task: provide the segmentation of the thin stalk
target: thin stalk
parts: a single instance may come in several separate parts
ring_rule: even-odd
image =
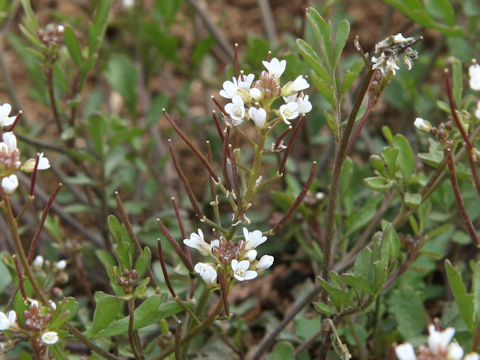
[[[331,185],[329,192],[327,211],[327,220],[325,237],[323,253],[324,253],[324,260],[322,270],[322,277],[325,281],[329,281],[329,273],[331,264],[331,253],[335,224],[335,216],[337,201],[338,191],[341,173],[345,157],[345,153],[356,118],[362,102],[369,87],[370,82],[375,71],[370,69],[367,73],[364,79],[360,90],[357,96],[341,138],[339,148],[336,153],[333,167],[333,171],[330,183]]]
[[[266,138],[265,132],[262,128],[259,132],[259,139],[258,143],[254,147],[254,158],[252,168],[247,186],[247,190],[244,199],[244,206],[250,203],[255,193],[256,182],[260,175],[261,165]]]
[[[49,64],[45,74],[46,76],[48,89],[48,93],[50,101],[50,105],[53,113],[54,120],[56,124],[59,134],[62,134],[63,130],[62,124],[60,118],[56,101],[54,88],[53,81],[53,64]]]
[[[293,128],[290,124],[280,135],[275,143],[274,148],[274,150],[278,150],[282,142],[282,141],[286,136]]]
[[[194,271],[192,264],[184,252],[180,247],[168,230],[166,226],[165,226],[160,218],[157,218],[156,220],[159,228],[169,242],[172,246],[179,257],[190,272],[193,273]]]
[[[133,298],[128,300],[127,305],[128,303],[129,317],[128,336],[131,350],[136,360],[142,360],[143,358],[142,354],[141,353],[141,348],[137,348],[137,344],[135,340],[135,330],[133,329],[134,323],[134,313],[135,307],[134,300]]]
[[[41,231],[42,231],[49,211],[59,191],[63,185],[62,183],[59,183],[56,189],[49,199],[44,210],[39,224],[32,240],[28,256],[28,262],[30,265],[34,258],[35,252],[37,246]]]
[[[280,174],[283,174],[285,168],[286,162],[289,156],[292,146],[293,142],[297,135],[304,121],[305,117],[306,116],[302,116],[295,127],[294,131],[290,137],[288,142],[287,147],[283,155],[280,166],[278,170]]]
[[[368,108],[366,110],[361,119],[358,123],[353,134],[350,139],[348,143],[347,147],[345,151],[345,156],[346,158],[349,154],[352,148],[354,143],[360,134],[361,131],[366,123],[374,108],[374,104],[369,104]]]
[[[450,179],[456,200],[460,213],[463,219],[468,232],[477,247],[480,247],[480,241],[473,226],[463,202],[460,191],[458,183],[456,176],[454,162],[450,152],[445,151],[445,155],[447,158],[447,162],[449,171]]]
[[[181,344],[182,328],[182,323],[183,322],[179,321],[177,323],[175,335],[175,360],[182,360],[181,348]]]
[[[212,200],[210,204],[213,210],[215,219],[215,222],[221,226],[221,221],[219,209],[218,197],[216,193],[216,189],[215,184],[212,178],[210,176],[209,178],[210,192]],[[208,141],[207,140],[208,156],[209,161],[213,161],[213,157],[210,142]]]
[[[17,273],[19,282],[19,289],[25,301],[28,297],[25,290],[24,286],[24,282],[23,273],[22,273],[18,259],[19,258],[15,255],[13,255],[13,257]]]

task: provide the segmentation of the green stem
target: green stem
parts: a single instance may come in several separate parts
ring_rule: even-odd
[[[259,133],[259,142],[255,146],[254,159],[253,164],[249,178],[246,194],[245,194],[243,206],[246,207],[256,193],[256,182],[260,175],[261,165],[266,137],[265,131],[262,129]]]

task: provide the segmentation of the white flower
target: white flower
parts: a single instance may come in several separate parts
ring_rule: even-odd
[[[49,160],[46,157],[45,158],[43,153],[38,153],[37,156],[39,157],[37,169],[40,170],[45,170],[50,168]]]
[[[280,62],[277,58],[273,58],[270,62],[266,61],[262,61],[263,64],[268,71],[268,73],[272,76],[276,77],[277,79],[282,75],[285,70],[286,66],[286,60],[281,60]]]
[[[65,260],[62,260],[58,261],[55,265],[55,267],[59,270],[63,270],[66,268],[67,262]]]
[[[249,111],[248,112],[250,117],[254,122],[257,127],[261,128],[265,125],[267,112],[262,108],[250,107]]]
[[[9,149],[13,150],[17,149],[17,143],[16,136],[12,133],[14,132],[5,132],[2,136],[2,138],[3,142],[7,145]]]
[[[250,250],[249,249],[245,255],[246,258],[251,262],[252,262],[256,259],[257,253],[257,251],[253,249]]]
[[[59,339],[58,335],[56,332],[52,331],[48,331],[48,332],[43,333],[41,339],[45,344],[51,345],[57,343],[57,342]]]
[[[237,95],[235,95],[232,99],[232,103],[229,103],[225,105],[225,110],[233,121],[232,125],[237,126],[242,122],[245,115],[245,111],[244,102],[241,96]]]
[[[297,111],[298,112],[301,114],[305,114],[311,111],[312,109],[312,105],[309,100],[309,96],[307,95],[300,97],[297,97],[296,101],[298,106]]]
[[[415,360],[416,358],[413,346],[409,343],[405,343],[400,345],[399,345],[395,348],[395,352],[399,360]]]
[[[235,78],[233,78],[233,82],[231,81],[225,81],[223,84],[223,88],[219,93],[222,97],[226,98],[231,99],[236,95],[237,91],[239,88],[237,82]]]
[[[239,76],[237,80],[237,84],[239,89],[242,89],[247,91],[248,92],[254,79],[254,74],[243,75],[243,71]]]
[[[26,301],[26,302],[29,306],[30,309],[34,307],[35,307],[39,308],[40,306],[40,305],[39,301],[38,301],[34,299],[28,298]]]
[[[263,255],[260,259],[256,265],[256,270],[259,271],[263,271],[269,268],[273,265],[274,259],[274,257],[270,255]]]
[[[254,100],[259,100],[261,99],[263,95],[262,91],[258,88],[251,88],[249,91],[249,93],[250,97]]]
[[[283,96],[289,96],[303,90],[307,89],[310,85],[302,75],[299,75],[293,82],[291,81],[284,85],[281,92]]]
[[[43,267],[44,261],[44,260],[43,256],[39,255],[37,255],[34,259],[32,264],[34,268],[34,269],[39,270]]]
[[[55,302],[51,300],[49,300],[50,307],[54,310],[56,310],[57,307]]]
[[[477,107],[475,111],[475,115],[479,120],[480,118],[480,101],[477,102]]]
[[[243,260],[239,262],[235,259],[233,259],[231,263],[232,270],[234,271],[234,277],[239,281],[249,280],[253,279],[257,277],[257,272],[252,270],[248,270],[250,266],[250,262],[247,260]]]
[[[12,310],[8,312],[8,315],[2,312],[0,312],[0,331],[6,330],[10,330],[16,326],[16,319],[17,319],[15,311]]]
[[[418,129],[424,132],[426,132],[428,133],[432,127],[431,123],[419,117],[417,117],[414,122],[414,126]]]
[[[11,105],[7,103],[4,103],[4,104],[0,106],[0,126],[9,126],[13,124],[16,118],[16,116],[11,117],[7,116],[10,114],[11,110]]]
[[[243,228],[243,232],[245,240],[245,250],[255,249],[257,247],[263,243],[267,240],[267,237],[262,235],[262,232],[258,230],[253,230],[255,231],[249,232],[247,228]]]
[[[4,193],[8,194],[12,194],[17,188],[19,184],[18,179],[16,175],[12,174],[12,175],[3,178],[1,183]]]
[[[197,233],[193,233],[191,234],[189,239],[184,239],[183,242],[186,245],[190,247],[198,250],[201,254],[201,255],[206,256],[210,254],[211,252],[211,245],[207,244],[204,240],[204,236],[202,230],[198,228],[198,235]]]
[[[447,353],[446,360],[461,360],[464,352],[462,347],[456,342],[452,342],[448,347]]]
[[[429,330],[428,345],[431,351],[437,356],[441,350],[446,349],[448,345],[452,339],[455,333],[455,329],[451,327],[447,328],[443,331],[437,331],[434,325],[430,325]]]
[[[134,6],[134,0],[122,0],[122,6],[125,8],[130,8]]]
[[[480,355],[479,355],[476,353],[472,352],[472,353],[467,354],[464,358],[463,360],[480,360]]]
[[[288,120],[291,120],[297,118],[299,114],[298,109],[298,104],[295,102],[290,102],[288,103],[280,106],[279,110],[281,117],[282,115],[283,120],[288,126],[292,123]]]
[[[217,276],[217,272],[214,267],[208,264],[204,263],[197,263],[194,268],[195,272],[199,274],[200,275],[207,286],[211,286],[215,284],[216,282]]]
[[[393,42],[396,44],[400,44],[405,42],[408,40],[400,33],[399,33],[393,36]]]
[[[480,65],[476,63],[473,63],[469,68],[469,72],[470,80],[469,82],[470,88],[476,91],[480,91]]]

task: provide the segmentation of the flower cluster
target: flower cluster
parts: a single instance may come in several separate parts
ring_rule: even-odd
[[[418,59],[418,52],[412,49],[411,46],[418,40],[412,37],[405,38],[400,32],[398,34],[390,36],[376,44],[375,49],[375,56],[372,56],[371,62],[373,63],[372,70],[379,69],[381,73],[385,75],[388,74],[394,75],[399,68],[398,63],[402,60],[409,71],[412,67],[414,61]]]
[[[463,357],[464,351],[460,345],[456,341],[452,341],[453,337],[455,333],[455,329],[450,327],[442,331],[436,329],[435,325],[429,325],[429,337],[426,345],[422,345],[419,347],[416,355],[413,347],[410,343],[406,343],[396,346],[395,352],[399,360],[439,360],[443,359],[448,360],[480,360],[480,356],[476,353],[470,353]]]
[[[216,283],[218,270],[222,269],[229,279],[233,278],[239,281],[251,280],[255,278],[262,272],[272,266],[274,260],[273,256],[268,255],[264,255],[258,260],[256,260],[257,254],[256,248],[267,240],[267,236],[263,236],[262,231],[256,230],[249,232],[247,228],[243,228],[244,239],[237,242],[225,239],[223,236],[208,243],[204,239],[204,235],[201,229],[198,229],[198,233],[192,233],[188,239],[184,239],[184,244],[199,251],[201,255],[213,257],[214,262],[210,263],[204,263],[200,262],[195,265],[194,269],[202,278],[208,286],[214,286]]]
[[[19,182],[15,173],[20,170],[27,172],[34,172],[37,159],[33,158],[28,160],[22,164],[20,157],[20,151],[17,146],[17,141],[16,137],[12,131],[7,131],[2,134],[2,141],[0,141],[0,177],[2,189],[5,194],[11,194],[17,189]],[[11,112],[11,105],[7,103],[0,106],[0,127],[12,126],[18,116],[9,116]],[[37,170],[44,170],[49,168],[50,164],[47,158],[43,156],[43,152],[37,155],[38,161]]]
[[[301,75],[294,80],[280,86],[280,79],[286,67],[286,60],[280,60],[274,58],[269,61],[262,61],[266,69],[262,72],[258,80],[254,81],[254,74],[246,74],[242,71],[238,77],[233,77],[231,81],[225,81],[223,84],[223,89],[218,93],[223,97],[232,101],[224,106],[225,123],[230,126],[238,126],[245,120],[251,119],[257,128],[264,128],[275,119],[271,116],[280,117],[287,125],[292,120],[311,111],[312,107],[308,95],[304,95],[303,91],[310,86],[306,79]],[[273,102],[279,97],[283,98],[284,104],[277,109],[271,109]]]
[[[469,68],[469,73],[470,79],[469,84],[471,89],[476,91],[480,91],[480,65],[478,64],[477,64],[476,60],[472,60],[472,64]],[[480,118],[480,100],[479,102],[478,100],[476,109],[474,114],[479,120]]]

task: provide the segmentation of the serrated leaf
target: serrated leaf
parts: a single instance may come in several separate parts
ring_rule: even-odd
[[[470,331],[474,331],[474,317],[473,319],[474,311],[474,297],[472,294],[468,294],[465,286],[462,279],[460,271],[453,267],[449,260],[445,260],[445,267],[450,286],[460,313],[466,325]]]
[[[183,310],[183,307],[176,302],[163,302],[163,297],[155,295],[148,298],[134,311],[134,324],[133,329],[137,330],[147,326],[158,322],[163,319],[171,316]],[[129,320],[129,315],[119,320],[113,322],[105,329],[98,333],[98,336],[106,337],[119,335],[122,334],[126,334],[128,330]],[[191,304],[187,304],[187,306],[191,306]]]

